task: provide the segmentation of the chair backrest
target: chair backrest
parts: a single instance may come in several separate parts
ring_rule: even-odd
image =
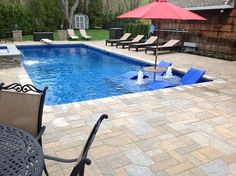
[[[194,68],[190,68],[184,75],[181,79],[180,82],[185,85],[197,83],[202,77],[205,73],[205,71],[203,70],[199,70]]]
[[[158,63],[158,67],[167,69],[168,67],[172,65],[172,63],[161,60],[159,64]],[[157,75],[163,76],[165,72],[158,72]]]
[[[76,175],[83,176],[84,174],[85,163],[89,165],[91,162],[87,157],[88,152],[95,138],[97,132],[103,120],[104,119],[108,119],[108,116],[105,114],[103,114],[98,120],[94,126],[89,136],[89,137],[86,142],[84,149],[83,149],[81,154],[78,160],[76,165],[73,169],[70,175],[71,176],[78,176]]]
[[[147,44],[152,44],[156,42],[157,38],[157,36],[152,36],[144,43]]]
[[[131,33],[126,33],[119,39],[122,40],[127,40],[131,35]]]
[[[161,47],[171,47],[175,45],[179,42],[180,42],[180,40],[176,40],[172,39],[170,40]]]
[[[134,42],[139,42],[141,40],[143,40],[141,39],[145,36],[143,35],[138,35],[131,41]]]
[[[159,64],[158,63],[158,67],[165,68],[167,68],[172,65],[172,63],[161,60]]]
[[[42,118],[43,108],[47,87],[44,88],[44,90],[40,90],[31,85],[28,84],[23,86],[17,83],[12,84],[5,87],[3,82],[1,85],[0,83],[0,124],[3,124],[19,128],[24,130],[36,137],[41,128],[42,122]]]
[[[67,29],[68,35],[71,36],[75,36],[74,30],[72,29]]]
[[[87,36],[87,34],[85,30],[86,29],[79,29],[80,33],[83,37]]]

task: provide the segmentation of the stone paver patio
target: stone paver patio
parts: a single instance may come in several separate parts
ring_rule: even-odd
[[[86,168],[86,175],[93,176],[109,176],[113,175],[128,176],[229,176],[236,175],[236,62],[231,62],[187,54],[179,53],[159,54],[159,59],[170,61],[173,63],[174,68],[185,71],[190,67],[194,67],[206,70],[207,74],[206,76],[215,80],[211,82],[160,90],[138,93],[87,101],[55,106],[46,106],[44,111],[43,122],[47,127],[45,135],[43,136],[44,152],[48,154],[66,158],[75,157],[79,155],[90,132],[94,124],[101,114],[105,113],[109,115],[109,119],[103,122],[90,151],[89,156],[92,160],[92,165]],[[23,84],[32,83],[22,65],[17,67],[0,68],[0,80],[7,83],[18,82]],[[154,62],[154,55],[146,55],[142,52],[130,51],[104,45],[104,41],[86,42],[90,45],[103,48],[118,53],[128,55],[137,59]],[[73,164],[61,164],[47,160],[47,164],[50,175],[60,176],[69,174],[72,168]]]

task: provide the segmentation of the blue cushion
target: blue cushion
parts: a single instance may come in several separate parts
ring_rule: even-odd
[[[180,81],[183,85],[187,85],[197,83],[202,77],[205,73],[205,71],[196,69],[194,68],[190,68],[184,75],[181,79],[181,81]]]
[[[161,89],[169,87],[170,87],[172,86],[168,83],[163,81],[155,81],[147,85],[147,88],[151,89],[149,90]]]
[[[168,67],[172,65],[172,63],[161,60],[159,64],[158,63],[158,67],[167,69]],[[163,76],[165,72],[159,72],[157,73],[156,74],[156,75]]]
[[[159,62],[158,67],[165,68],[167,68],[172,65],[172,63],[164,61],[160,61],[160,64]]]
[[[180,81],[182,83],[180,84],[187,85],[197,83],[202,77],[205,73],[205,71],[192,68],[190,68],[185,74]],[[155,81],[153,82],[148,85],[147,86],[150,90],[166,88],[175,86],[163,81]]]

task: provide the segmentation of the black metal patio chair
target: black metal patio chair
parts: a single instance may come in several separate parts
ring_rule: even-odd
[[[3,82],[0,85],[0,124],[7,125],[21,129],[28,132],[38,140],[42,147],[42,136],[44,132],[46,127],[42,125],[42,117],[45,98],[46,92],[48,88],[46,86],[42,91],[33,86],[29,84],[23,85],[15,83],[5,86]],[[46,167],[44,167],[45,173],[47,173]]]
[[[98,119],[98,120],[94,126],[87,140],[83,150],[82,151],[79,157],[80,158],[70,159],[64,159],[56,157],[45,155],[45,159],[53,160],[56,161],[60,162],[69,163],[76,162],[76,164],[73,169],[70,175],[71,176],[84,176],[85,165],[89,165],[91,164],[91,160],[87,157],[88,152],[95,138],[97,132],[103,120],[104,119],[108,119],[108,115],[104,114]]]
[[[29,84],[23,85],[15,83],[5,86],[3,82],[0,85],[0,123],[22,129],[28,132],[35,137],[39,139],[40,144],[42,144],[41,137],[45,129],[45,126],[42,126],[42,118],[44,103],[46,92],[48,88],[46,86],[42,91],[33,86]]]

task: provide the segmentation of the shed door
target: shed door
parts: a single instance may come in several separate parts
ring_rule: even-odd
[[[85,16],[81,15],[76,15],[75,18],[75,27],[81,29],[79,28],[85,29]]]

